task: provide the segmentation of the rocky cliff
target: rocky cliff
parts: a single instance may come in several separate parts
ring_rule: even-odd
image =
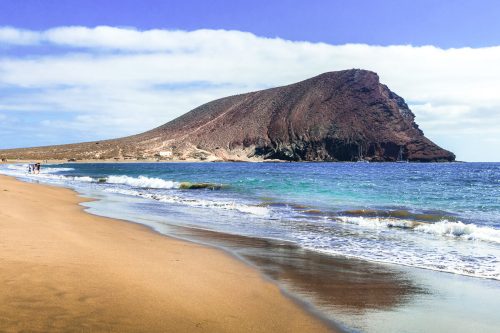
[[[0,157],[23,159],[126,159],[162,157],[177,159],[222,160],[261,160],[274,159],[294,161],[355,161],[360,159],[372,161],[395,161],[399,159],[414,161],[454,161],[454,154],[441,148],[425,137],[414,121],[414,115],[403,99],[381,84],[376,73],[358,69],[326,73],[291,85],[228,97],[207,103],[162,126],[141,134],[113,140],[56,146],[7,150],[0,151]]]

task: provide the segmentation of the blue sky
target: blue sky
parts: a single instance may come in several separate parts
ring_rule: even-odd
[[[136,133],[162,124],[202,103],[223,96],[295,82],[326,71],[350,68],[363,68],[376,71],[384,83],[407,100],[425,134],[440,145],[455,152],[458,159],[472,161],[500,161],[500,96],[500,19],[500,3],[493,1],[305,1],[61,1],[1,0],[0,5],[0,148],[52,144],[109,138]]]
[[[432,45],[444,48],[457,47],[480,47],[497,45],[500,39],[500,2],[492,0],[446,0],[442,1],[428,0],[341,0],[281,0],[277,1],[261,0],[209,0],[185,0],[181,1],[153,0],[134,1],[130,0],[88,0],[84,1],[68,0],[61,1],[19,0],[1,0],[0,5],[0,24],[36,30],[42,30],[58,26],[79,25],[90,26],[105,25],[137,28],[144,30],[161,28],[166,29],[194,30],[203,28],[248,31],[260,36],[275,37],[298,41],[323,42],[332,44],[363,43],[374,45],[393,45],[397,44]]]

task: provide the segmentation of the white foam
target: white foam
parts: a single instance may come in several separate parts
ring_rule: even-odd
[[[265,216],[269,214],[269,210],[267,207],[257,206],[242,205],[238,205],[234,208],[241,212],[252,214],[254,215]]]
[[[14,165],[9,165],[5,168],[0,169],[0,172],[4,174],[13,176],[26,178],[31,179],[44,180],[50,182],[64,182],[68,181],[89,182],[95,182],[96,180],[90,177],[86,176],[78,177],[80,176],[66,176],[55,174],[55,173],[75,170],[72,168],[42,167],[39,174],[28,173],[28,164],[12,164]]]
[[[101,182],[100,179],[93,178],[86,176],[81,177],[77,176],[65,176],[56,174],[60,172],[75,170],[71,168],[42,167],[40,174],[28,174],[28,164],[14,164],[8,166],[0,171],[6,174],[21,177],[26,177],[32,179],[40,179],[60,181],[96,182]],[[121,184],[141,188],[164,189],[172,189],[180,187],[180,183],[174,181],[157,178],[153,178],[142,176],[136,177],[132,177],[124,175],[114,175],[102,178],[105,183],[114,184]]]
[[[159,178],[151,178],[143,176],[140,176],[136,178],[122,175],[123,176],[110,176],[106,178],[106,183],[115,184],[121,184],[128,185],[133,187],[148,188],[161,189],[165,189],[180,188],[180,183],[168,180],[164,180]]]
[[[6,166],[7,169],[12,170],[18,170],[24,172],[26,172],[28,168],[28,164],[10,164]]]
[[[71,168],[67,168],[47,167],[43,167],[43,165],[40,172],[43,173],[54,173],[61,172],[72,171],[75,169]]]
[[[107,188],[103,190],[105,191],[104,192],[114,193],[126,195],[135,196],[141,196],[141,194],[139,191],[127,189],[117,188]]]
[[[414,231],[441,236],[452,237],[465,240],[473,240],[486,241],[496,243],[500,243],[500,230],[487,227],[480,227],[474,224],[466,224],[462,222],[452,222],[445,220],[433,223],[420,222],[411,220],[384,218],[350,217],[345,217],[338,217],[342,222],[360,225],[360,226],[370,228],[395,228],[408,229]]]
[[[397,219],[386,218],[382,218],[352,217],[347,217],[343,216],[338,218],[343,222],[346,223],[356,224],[364,227],[373,228],[393,228],[410,229],[415,227],[419,222],[409,220]]]
[[[248,214],[260,216],[267,216],[270,212],[268,208],[264,207],[232,202],[232,201],[222,201],[203,199],[185,198],[177,195],[157,194],[147,193],[134,190],[117,188],[108,188],[103,191],[141,197],[156,200],[160,202],[180,204],[193,207],[227,210],[233,210]]]
[[[480,227],[474,224],[467,224],[460,222],[441,221],[434,223],[421,224],[415,227],[414,230],[430,234],[441,235],[469,240],[477,240],[500,243],[500,230],[487,227]]]
[[[55,167],[50,167],[42,164],[41,168],[40,173],[45,173],[47,174],[59,172],[70,171],[74,170],[73,168]],[[10,170],[18,171],[22,173],[27,173],[29,164],[8,164],[6,168]]]
[[[376,262],[394,264],[450,273],[487,279],[500,280],[500,266],[496,264],[482,262],[477,264],[473,267],[469,266],[462,261],[455,258],[435,258],[420,254],[410,252],[407,257],[399,257],[396,255],[384,255],[375,257],[368,252],[362,252],[358,253],[354,251],[351,253],[344,248],[339,250],[318,248],[314,246],[310,245],[303,247],[306,249],[332,255],[337,255],[361,259]]]
[[[67,177],[62,176],[65,178],[69,178],[76,181],[87,182],[96,182],[96,180],[92,178],[87,176],[83,176],[79,177],[78,176],[72,177]]]

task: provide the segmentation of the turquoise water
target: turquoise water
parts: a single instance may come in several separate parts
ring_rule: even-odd
[[[218,231],[235,234],[289,241],[305,249],[338,256],[354,257],[375,262],[382,262],[491,279],[500,279],[500,163],[462,163],[432,164],[393,163],[113,163],[109,164],[64,164],[45,167],[40,175],[27,175],[27,165],[2,166],[0,171],[17,177],[68,186],[83,192],[96,192],[127,204],[130,211],[167,223]]]

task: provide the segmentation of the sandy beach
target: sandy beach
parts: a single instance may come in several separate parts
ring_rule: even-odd
[[[86,214],[78,203],[84,201],[71,190],[21,182],[7,176],[0,176],[0,331],[61,332],[193,332],[327,332],[333,329],[308,313],[281,293],[278,287],[264,279],[257,271],[219,250],[165,237],[139,225]]]

